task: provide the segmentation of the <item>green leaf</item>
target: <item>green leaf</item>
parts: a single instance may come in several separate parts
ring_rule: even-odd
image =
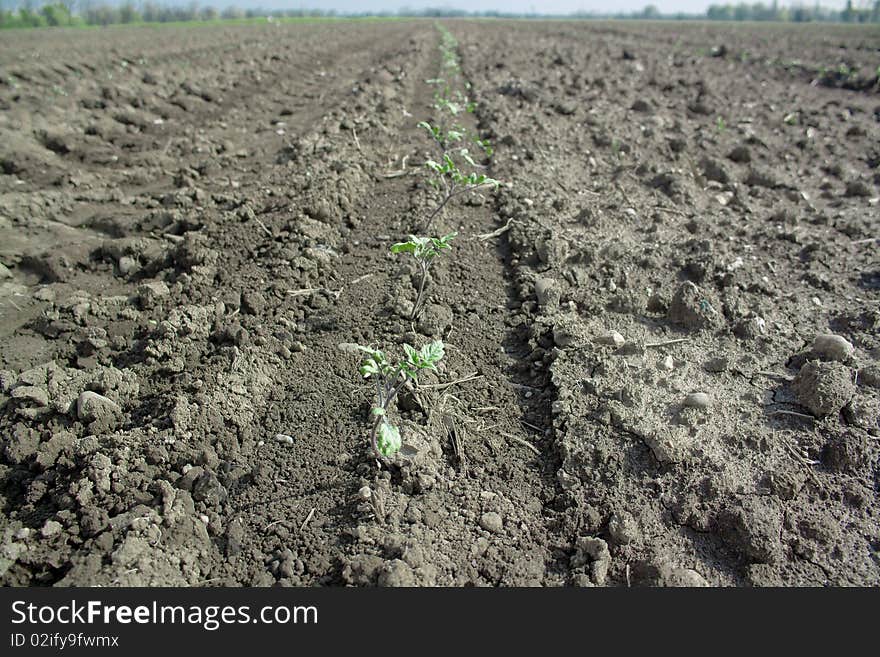
[[[378,407],[373,407],[371,410],[371,415],[376,416],[385,416],[386,412],[384,408]]]
[[[430,169],[441,175],[445,172],[443,166],[433,160],[428,160],[425,162],[425,166]]]
[[[403,348],[408,361],[411,362],[418,362],[413,359],[418,357],[418,351],[408,344],[404,344]]]
[[[410,253],[415,252],[418,247],[415,243],[411,242],[403,242],[401,243],[395,243],[390,247],[390,251],[395,254],[404,253]]]
[[[464,148],[460,149],[459,153],[463,159],[467,162],[472,166],[477,166],[475,162],[470,155],[469,150]]]
[[[445,348],[444,344],[441,340],[437,340],[423,346],[419,352],[420,361],[432,369],[435,369],[436,363],[440,361],[445,354]]]
[[[451,249],[450,241],[458,235],[454,232],[439,238],[431,238],[432,243],[435,249],[438,251],[445,249]]]
[[[386,422],[382,422],[378,428],[377,445],[379,451],[384,457],[389,457],[399,451],[402,445],[402,442],[399,430],[397,427]]]

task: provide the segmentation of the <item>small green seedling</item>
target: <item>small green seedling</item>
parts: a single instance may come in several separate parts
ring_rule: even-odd
[[[430,268],[432,262],[443,250],[452,248],[450,242],[456,237],[458,233],[451,233],[442,237],[421,237],[410,235],[408,241],[394,244],[390,249],[393,254],[411,253],[418,262],[420,278],[417,296],[410,319],[414,321],[419,317],[424,305],[424,291]]]
[[[422,229],[426,230],[430,228],[434,219],[453,198],[463,193],[483,187],[491,186],[496,189],[500,186],[500,182],[482,173],[474,172],[466,173],[457,165],[451,153],[444,150],[440,162],[429,158],[425,163],[425,167],[434,175],[428,181],[431,186],[441,191],[442,197],[440,201],[424,222]],[[468,149],[460,148],[455,154],[473,167],[478,167]]]
[[[468,80],[462,80],[457,51],[458,44],[454,36],[441,25],[435,24],[441,36],[440,52],[447,70],[443,77],[428,79],[427,83],[435,87],[434,98],[434,109],[438,112],[433,122],[422,121],[417,126],[427,131],[437,147],[439,158],[426,160],[425,166],[431,174],[427,183],[442,193],[441,199],[421,225],[419,230],[429,230],[435,218],[455,196],[484,186],[499,187],[500,182],[478,171],[485,166],[476,162],[467,145],[472,142],[487,158],[491,158],[493,150],[488,140],[469,135],[467,130],[456,122],[462,113],[475,113],[477,105],[466,95],[472,90]],[[474,171],[464,171],[456,162],[465,162]]]
[[[410,381],[417,384],[420,372],[427,370],[437,371],[437,365],[444,355],[444,343],[438,340],[427,344],[418,350],[407,344],[403,345],[405,358],[395,364],[391,363],[381,350],[354,344],[356,349],[367,354],[358,370],[364,378],[372,378],[376,385],[376,402],[370,412],[373,419],[371,434],[371,446],[376,457],[383,462],[399,451],[402,445],[400,429],[389,421],[388,416],[390,405],[404,386]]]

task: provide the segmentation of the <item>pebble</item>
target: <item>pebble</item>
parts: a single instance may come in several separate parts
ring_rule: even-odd
[[[537,300],[540,306],[544,307],[558,304],[560,297],[560,293],[556,285],[556,280],[549,278],[537,278],[534,284],[534,289]]]
[[[701,392],[694,392],[696,393],[691,393],[684,399],[684,406],[692,408],[705,409],[710,405],[711,400],[708,394]]]
[[[147,308],[152,307],[156,303],[158,299],[170,295],[170,289],[164,281],[152,281],[142,284],[137,291],[137,296],[142,307]]]
[[[824,360],[843,362],[848,361],[853,355],[855,350],[853,345],[847,340],[841,336],[833,334],[820,334],[815,337],[812,347],[813,353]]]
[[[370,486],[362,486],[358,491],[358,497],[363,500],[369,500],[372,496],[372,492]]]
[[[274,437],[277,442],[289,445],[293,445],[294,440],[291,436],[279,433]]]
[[[139,270],[139,265],[136,259],[130,256],[124,256],[119,259],[118,265],[119,273],[123,276],[127,276]]]
[[[662,370],[670,371],[674,369],[674,361],[673,357],[668,355],[663,360],[658,362],[658,368]]]
[[[596,337],[595,341],[600,344],[609,345],[618,348],[622,347],[625,343],[625,339],[618,331],[611,331],[610,333],[604,334]]]
[[[497,534],[503,532],[503,522],[501,516],[496,512],[485,512],[481,517],[478,524],[485,530]]]
[[[77,401],[77,415],[79,419],[87,422],[91,422],[102,417],[109,415],[113,415],[119,411],[120,407],[110,399],[92,391],[84,391],[80,395]]]
[[[43,526],[40,531],[42,538],[49,538],[58,534],[62,531],[62,526],[59,522],[52,520],[48,520]]]
[[[729,365],[729,360],[725,357],[714,357],[705,362],[703,366],[706,371],[712,373],[720,373],[726,371]]]

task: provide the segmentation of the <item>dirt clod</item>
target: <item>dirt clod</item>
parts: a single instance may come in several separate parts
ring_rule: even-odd
[[[808,409],[818,418],[839,412],[852,398],[855,393],[855,387],[852,370],[841,363],[834,362],[826,363],[815,361],[810,361],[805,364],[798,373],[792,383],[792,388],[799,403]]]
[[[78,396],[76,407],[77,416],[82,420],[86,422],[92,422],[114,416],[119,413],[121,409],[116,403],[104,396],[92,391],[84,391]]]
[[[500,515],[497,512],[491,511],[481,515],[479,523],[482,528],[492,533],[499,534],[503,532],[503,521]]]
[[[699,289],[694,283],[687,281],[678,288],[673,296],[668,312],[669,319],[674,323],[689,329],[706,329],[715,328],[723,324],[723,319],[716,308],[717,302],[713,304],[712,300]]]
[[[841,336],[832,334],[817,335],[812,344],[812,351],[819,359],[832,361],[847,362],[852,358],[854,352],[854,346],[847,340]]]

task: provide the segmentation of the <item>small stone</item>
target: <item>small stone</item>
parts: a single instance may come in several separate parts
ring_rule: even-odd
[[[40,531],[42,538],[49,538],[58,534],[62,531],[63,527],[60,523],[54,520],[48,520],[43,526]]]
[[[540,307],[550,309],[558,306],[561,295],[555,280],[550,278],[537,278],[534,284],[534,289],[537,300]]]
[[[812,353],[822,360],[832,361],[845,362],[850,360],[854,354],[854,346],[847,340],[841,336],[833,334],[820,334],[815,337],[812,347]]]
[[[729,360],[725,357],[714,357],[705,362],[703,366],[706,371],[712,373],[720,373],[726,371],[729,366]]]
[[[357,494],[358,498],[366,501],[372,498],[372,494],[371,488],[368,486],[364,486],[359,489]]]
[[[11,397],[31,402],[37,406],[42,407],[48,406],[49,402],[48,394],[46,390],[40,387],[34,386],[18,386],[11,391]]]
[[[283,434],[276,434],[275,440],[280,443],[289,445],[293,445],[294,440],[291,436]]]
[[[22,527],[16,532],[15,537],[18,540],[27,540],[30,536],[32,530],[26,527]]]
[[[838,362],[827,362],[809,361],[801,369],[792,382],[792,388],[795,393],[798,403],[808,409],[814,416],[821,417],[838,413],[853,397],[855,393],[855,385],[851,369]]]
[[[79,395],[77,402],[77,415],[81,421],[92,422],[96,420],[115,415],[121,410],[119,406],[111,400],[103,396],[92,391],[85,391]]]
[[[144,308],[149,308],[155,305],[159,299],[170,294],[170,290],[165,282],[161,281],[153,281],[142,284],[138,289],[137,294],[140,305]]]
[[[625,343],[625,339],[618,331],[613,331],[596,337],[595,339],[596,343],[612,346],[616,348],[622,347]]]
[[[478,524],[485,530],[499,535],[503,530],[503,522],[501,516],[496,512],[486,512],[481,517]]]
[[[674,360],[672,356],[668,355],[665,358],[658,362],[658,369],[668,371],[674,370]]]
[[[711,402],[711,400],[708,394],[701,392],[697,392],[688,394],[684,401],[684,406],[689,408],[704,409],[708,408]]]
[[[138,271],[140,268],[138,261],[134,258],[130,256],[122,256],[118,262],[118,267],[119,273],[123,276],[128,276]]]
[[[2,263],[0,263],[0,279],[12,278],[12,274],[8,268]]]

